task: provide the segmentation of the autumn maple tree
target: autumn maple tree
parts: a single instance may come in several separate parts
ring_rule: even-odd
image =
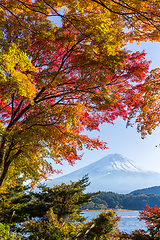
[[[144,99],[144,80],[152,77],[148,75],[149,63],[145,59],[145,52],[130,53],[125,47],[127,41],[159,40],[158,1],[153,4],[149,1],[112,1],[96,1],[92,0],[86,1],[78,0],[59,1],[41,0],[33,1],[29,0],[17,1],[1,0],[0,5],[0,24],[1,28],[0,37],[0,181],[1,191],[7,185],[14,185],[17,176],[22,176],[26,179],[31,179],[33,184],[45,178],[50,174],[55,172],[47,158],[59,163],[65,160],[74,165],[75,160],[82,158],[76,153],[84,147],[88,149],[106,149],[106,143],[98,139],[90,138],[82,132],[86,130],[97,130],[103,122],[112,123],[118,116],[126,120],[130,112],[135,110],[138,106],[142,106]]]
[[[159,208],[155,205],[154,207],[150,207],[147,203],[146,205],[146,209],[142,209],[144,210],[139,212],[140,213],[139,218],[140,221],[144,220],[146,224],[146,226],[149,232],[151,237],[153,238],[151,239],[159,239],[160,237],[160,208]]]

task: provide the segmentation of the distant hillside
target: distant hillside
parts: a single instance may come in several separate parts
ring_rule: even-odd
[[[51,187],[55,184],[60,184],[63,182],[68,183],[71,181],[69,180],[76,181],[80,179],[85,175],[88,174],[91,184],[87,187],[86,191],[90,192],[103,191],[107,192],[110,191],[119,193],[124,194],[128,193],[134,190],[159,185],[160,181],[160,173],[145,170],[138,166],[131,160],[119,154],[111,154],[89,165],[64,176],[54,179],[50,181],[46,182],[47,186]]]
[[[159,207],[160,207],[160,197],[159,195],[149,194],[139,194],[135,195],[125,194],[119,194],[111,192],[101,192],[100,194],[96,196],[93,200],[82,208],[84,210],[88,209],[91,210],[96,210],[110,208],[118,209],[137,210],[141,210],[144,208],[146,208],[146,202],[150,206],[152,207],[156,205]]]
[[[155,186],[153,187],[145,188],[136,190],[129,193],[130,194],[135,194],[133,195],[142,194],[151,194],[160,195],[160,186]]]

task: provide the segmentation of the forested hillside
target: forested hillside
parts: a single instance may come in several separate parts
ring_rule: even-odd
[[[151,194],[160,195],[160,186],[156,186],[152,187],[146,188],[136,190],[130,193],[131,194]]]
[[[135,195],[131,194],[119,194],[111,192],[102,192],[94,198],[91,203],[86,204],[83,208],[83,210],[89,209],[90,210],[96,210],[100,209],[111,208],[118,209],[118,208],[130,210],[141,210],[147,206],[144,205],[148,204],[152,207],[156,205],[159,207],[160,207],[160,197],[159,195],[151,194],[139,194]]]

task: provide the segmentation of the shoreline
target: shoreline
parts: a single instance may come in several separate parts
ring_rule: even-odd
[[[108,210],[121,211],[142,211],[140,210],[135,210],[121,209],[113,209],[109,208],[111,209],[101,209],[97,210],[99,209],[93,210],[87,209],[85,210],[81,210],[83,211],[87,211],[85,212],[92,211],[101,211]]]

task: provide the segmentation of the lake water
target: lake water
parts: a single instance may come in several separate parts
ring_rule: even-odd
[[[135,230],[141,229],[146,230],[145,223],[144,221],[139,221],[137,218],[139,214],[139,211],[117,211],[116,214],[121,217],[119,224],[120,231],[124,231],[125,232],[130,233]],[[83,211],[83,216],[87,218],[87,220],[89,220],[95,217],[102,212],[100,211]]]

